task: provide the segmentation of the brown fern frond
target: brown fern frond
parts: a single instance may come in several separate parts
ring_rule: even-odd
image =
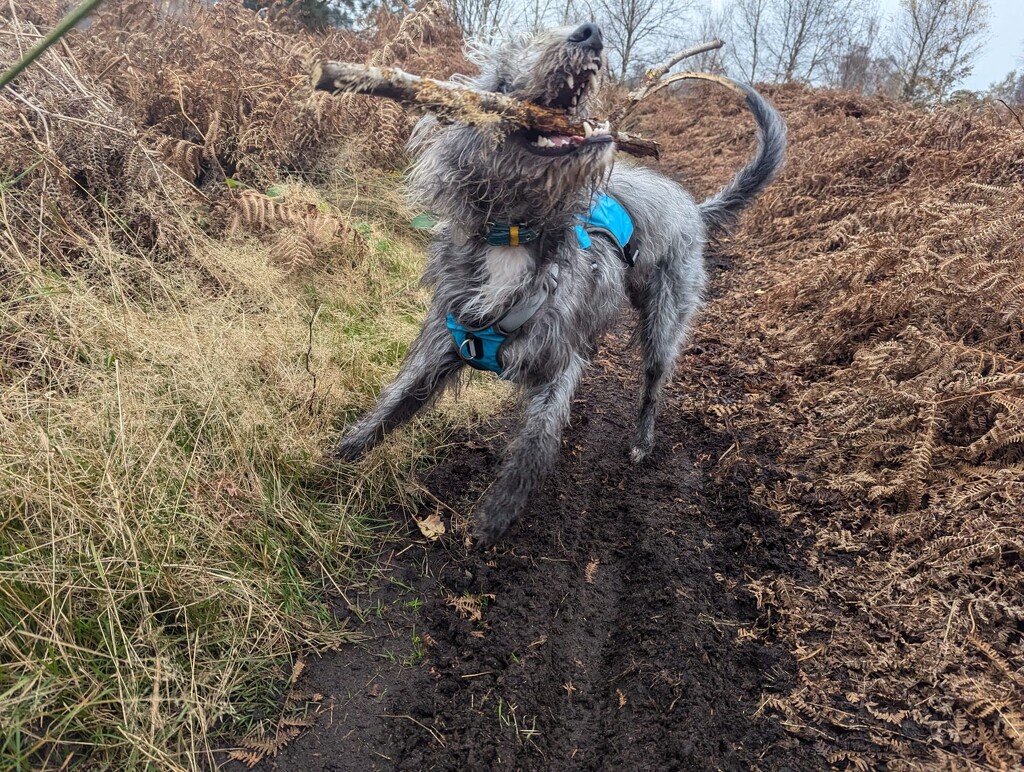
[[[266,757],[266,753],[250,750],[234,749],[228,752],[228,757],[233,760],[239,761],[245,764],[248,768],[252,769]]]

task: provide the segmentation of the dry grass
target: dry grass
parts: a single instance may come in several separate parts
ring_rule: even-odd
[[[758,447],[774,451],[779,465],[755,493],[762,502],[807,536],[813,581],[791,576],[761,576],[748,587],[760,603],[777,610],[800,669],[795,693],[768,699],[794,733],[818,746],[830,763],[855,768],[959,767],[1016,768],[1024,764],[1024,655],[1024,578],[1020,557],[1024,548],[1024,267],[1024,133],[999,105],[952,107],[928,112],[863,97],[786,88],[773,94],[792,127],[788,168],[748,218],[740,234],[721,245],[737,266],[696,334],[710,350],[692,370],[694,409],[741,444],[720,472],[750,474]],[[750,125],[740,105],[714,95],[656,105],[644,120],[671,137],[668,164],[702,175],[702,184],[712,188],[749,150]]]
[[[387,448],[361,469],[321,467],[318,460],[335,435],[333,424],[362,405],[396,366],[416,328],[424,296],[411,290],[418,267],[415,249],[382,236],[365,262],[296,276],[255,240],[222,244],[198,235],[194,257],[204,274],[183,267],[145,265],[159,294],[126,283],[121,271],[141,258],[106,247],[90,250],[91,269],[56,274],[28,255],[7,255],[4,267],[17,279],[0,305],[0,511],[0,615],[2,619],[4,756],[57,766],[69,751],[89,755],[88,745],[98,746],[101,757],[135,765],[149,758],[160,766],[188,765],[215,727],[272,698],[275,683],[264,676],[300,647],[334,645],[348,637],[330,621],[323,592],[350,579],[351,559],[386,506],[406,502],[405,476],[441,437],[444,419]],[[205,276],[217,277],[216,292],[202,285]]]
[[[341,171],[352,113],[305,88],[307,60],[373,44],[350,37],[319,38],[277,30],[232,2],[187,7],[174,17],[157,15],[151,2],[111,2],[90,26],[49,51],[0,101],[0,565],[0,767],[22,769],[84,763],[99,768],[190,768],[209,762],[213,739],[257,729],[283,711],[284,667],[303,650],[340,645],[354,634],[332,621],[326,595],[359,578],[354,558],[374,537],[385,509],[409,503],[408,474],[443,445],[447,429],[474,416],[458,405],[399,437],[358,468],[321,464],[341,422],[363,407],[398,364],[421,316],[426,295],[416,287],[422,244],[401,226],[411,217],[398,200],[394,173]],[[0,11],[0,61],[11,62],[57,17],[57,3],[14,4]]]

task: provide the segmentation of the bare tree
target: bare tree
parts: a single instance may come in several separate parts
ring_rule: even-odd
[[[696,21],[695,34],[691,35],[691,42],[695,44],[718,39],[727,40],[729,36],[727,18],[724,10],[720,8],[716,9],[709,4],[702,11]],[[727,69],[728,46],[701,53],[692,59],[689,68],[698,71],[721,75],[727,74]]]
[[[1009,73],[1001,82],[992,84],[989,88],[989,92],[990,96],[996,99],[1000,99],[1012,105],[1024,105],[1024,70],[1014,70]]]
[[[765,48],[765,38],[767,34],[770,0],[733,0],[723,5],[723,10],[725,27],[727,31],[726,39],[730,43],[728,57],[730,69],[743,79],[752,83],[763,77],[767,52]]]
[[[985,41],[989,25],[990,8],[985,0],[901,0],[900,9],[889,32],[888,48],[897,68],[901,82],[900,97],[909,101],[929,101],[945,97],[957,83],[970,74],[975,59]]]
[[[774,0],[770,3],[765,46],[771,56],[773,76],[776,82],[802,81],[813,82],[825,79],[830,69],[834,67],[836,52],[854,42],[872,48],[869,34],[872,11],[863,0]]]
[[[846,40],[837,40],[822,83],[827,86],[847,90],[855,90],[867,93],[881,93],[895,96],[897,91],[896,85],[895,66],[891,58],[878,51],[882,21],[873,8],[867,8],[861,18],[858,35],[842,36]]]
[[[842,59],[856,47],[862,57],[870,56],[877,31],[877,14],[870,0],[727,0],[722,11],[727,40],[731,45],[728,59],[731,71],[749,81],[768,80],[776,82],[800,81],[811,83],[822,83],[834,81]],[[709,9],[705,15],[711,24],[715,12]]]
[[[513,3],[508,0],[451,0],[450,6],[455,19],[467,35],[485,37],[492,33],[499,28],[512,9]]]
[[[593,12],[603,31],[606,44],[612,49],[620,81],[624,81],[640,61],[653,61],[659,59],[670,49],[678,46],[683,38],[682,29],[694,5],[693,0],[593,0]]]

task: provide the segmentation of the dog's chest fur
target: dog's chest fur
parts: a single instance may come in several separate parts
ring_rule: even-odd
[[[507,305],[511,297],[534,279],[535,258],[526,247],[490,246],[485,253],[484,264],[487,278],[480,290],[478,305],[482,308],[490,307],[500,309]]]
[[[602,238],[595,238],[593,247],[584,250],[577,245],[574,232],[571,237],[549,245],[544,253],[521,247],[488,247],[483,258],[484,276],[468,303],[479,308],[489,305],[493,309],[487,322],[496,321],[515,299],[533,291],[538,282],[551,280],[545,265],[553,261],[560,267],[556,286],[533,317],[506,341],[502,354],[508,379],[525,382],[545,379],[565,368],[574,357],[587,357],[592,352],[596,339],[617,315],[624,302],[624,266],[610,245]]]

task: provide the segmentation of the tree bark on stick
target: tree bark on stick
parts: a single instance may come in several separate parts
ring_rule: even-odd
[[[501,94],[480,91],[454,83],[416,76],[395,67],[377,67],[352,63],[325,61],[314,66],[311,73],[311,82],[314,89],[326,91],[334,95],[353,93],[389,98],[402,104],[428,110],[443,120],[459,122],[477,126],[498,126],[503,124],[522,129],[531,129],[550,134],[565,134],[584,135],[584,121],[570,120],[565,113]],[[660,157],[660,146],[654,141],[617,131],[613,124],[611,134],[619,150],[637,156]]]

